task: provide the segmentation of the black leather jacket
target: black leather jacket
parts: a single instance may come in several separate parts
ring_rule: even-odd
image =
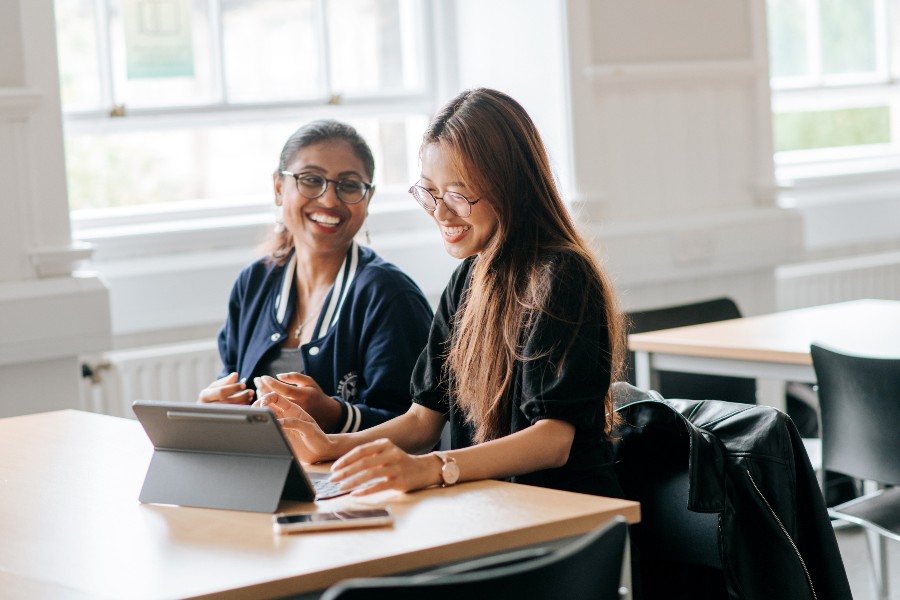
[[[718,401],[676,400],[636,400],[635,388],[617,391],[619,411],[626,421],[620,430],[619,451],[627,450],[629,444],[642,444],[642,455],[651,457],[655,441],[671,436],[688,437],[686,447],[688,455],[688,509],[695,512],[718,513],[718,549],[729,597],[736,599],[844,600],[852,598],[848,580],[819,486],[799,435],[789,417],[775,408]],[[658,453],[671,452],[671,444],[662,443]]]

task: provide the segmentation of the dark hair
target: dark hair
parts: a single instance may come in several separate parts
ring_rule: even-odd
[[[370,184],[374,178],[375,163],[372,151],[365,139],[350,125],[334,119],[319,119],[306,124],[295,131],[286,141],[280,154],[278,166],[275,171],[276,176],[289,165],[300,150],[316,144],[337,141],[343,141],[350,145],[351,149],[363,165]],[[262,245],[261,249],[269,261],[279,265],[285,263],[292,248],[293,241],[289,231],[273,231]]]
[[[476,442],[492,439],[509,433],[509,399],[515,362],[522,359],[521,332],[538,312],[554,312],[547,302],[557,259],[576,266],[579,297],[572,298],[576,315],[553,315],[574,322],[575,332],[572,340],[559,340],[565,350],[560,364],[556,365],[559,373],[583,323],[603,317],[607,325],[610,348],[609,366],[614,382],[621,372],[625,351],[624,327],[610,280],[586,242],[580,236],[560,196],[542,139],[523,106],[502,92],[483,88],[464,91],[441,109],[423,136],[423,146],[438,144],[476,197],[487,199],[485,208],[495,211],[498,221],[495,234],[480,255],[472,273],[471,285],[454,320],[453,335],[448,349],[446,377],[452,394],[474,428]],[[610,387],[603,402],[607,417],[604,431],[609,437],[617,420]]]
[[[374,179],[375,163],[373,154],[366,140],[351,125],[332,119],[319,119],[311,122],[301,127],[292,134],[285,143],[281,152],[277,172],[285,170],[297,153],[304,148],[320,143],[340,140],[348,143],[356,155],[362,162],[370,182]]]

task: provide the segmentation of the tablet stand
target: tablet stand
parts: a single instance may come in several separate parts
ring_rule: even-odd
[[[275,512],[282,497],[290,496],[288,482],[290,475],[291,460],[281,457],[246,456],[176,451],[155,450],[139,498],[142,503],[174,504],[184,506],[260,512]],[[292,499],[307,500],[313,499],[300,497]]]
[[[205,405],[175,405],[168,403],[136,402],[134,410],[154,444],[154,451],[139,498],[142,503],[155,503],[197,507],[262,512],[276,512],[280,498],[312,502],[315,495],[307,477],[303,474],[275,420],[267,409]]]

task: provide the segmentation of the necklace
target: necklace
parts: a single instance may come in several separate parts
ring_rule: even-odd
[[[319,305],[317,310],[315,310],[307,320],[299,324],[295,330],[293,335],[294,339],[300,339],[304,327],[310,323],[314,319],[318,316],[325,299],[324,296]],[[299,296],[298,294],[297,303],[297,313],[299,317],[300,311],[300,307]]]

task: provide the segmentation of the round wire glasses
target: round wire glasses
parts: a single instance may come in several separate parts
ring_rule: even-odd
[[[454,214],[464,218],[471,215],[473,205],[480,201],[480,199],[471,201],[461,194],[449,191],[444,193],[444,196],[440,197],[435,196],[425,188],[417,184],[410,186],[409,192],[420,206],[430,213],[434,213],[437,208],[438,201],[441,201],[448,210]]]

